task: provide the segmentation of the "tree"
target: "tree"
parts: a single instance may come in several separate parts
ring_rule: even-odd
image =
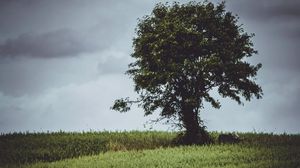
[[[244,59],[258,53],[254,48],[250,38],[255,34],[248,34],[243,30],[242,25],[238,25],[238,18],[230,12],[225,11],[225,1],[217,5],[206,1],[202,3],[192,2],[185,4],[174,3],[170,5],[160,3],[155,6],[151,14],[146,16],[139,20],[136,30],[136,36],[133,40],[133,44],[134,50],[131,56],[135,59],[135,62],[131,63],[127,72],[133,79],[135,84],[135,91],[139,94],[139,98],[133,101],[128,98],[116,100],[112,109],[122,112],[130,110],[131,104],[136,103],[144,109],[145,115],[149,115],[158,110],[161,117],[170,120],[175,118],[182,127],[186,129],[182,139],[185,144],[199,144],[208,143],[210,139],[206,131],[200,116],[200,109],[203,108],[203,102],[209,102],[214,108],[220,108],[220,102],[211,96],[211,90],[215,89],[223,97],[228,97],[242,104],[241,96],[247,101],[255,97],[258,99],[262,97],[262,88],[254,81],[258,70],[261,68],[262,64],[252,65]]]

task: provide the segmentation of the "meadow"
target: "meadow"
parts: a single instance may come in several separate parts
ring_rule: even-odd
[[[257,167],[261,168],[268,167],[277,167],[300,168],[300,135],[291,135],[285,134],[279,135],[260,133],[238,133],[242,139],[242,142],[235,144],[221,144],[217,143],[201,146],[178,146],[171,141],[176,137],[177,133],[173,132],[148,131],[142,132],[137,131],[123,132],[105,132],[93,132],[71,133],[62,132],[50,133],[16,133],[0,135],[0,167],[28,167],[32,168],[47,167],[59,168],[64,167],[125,167],[205,167],[209,168],[220,167]],[[215,141],[219,133],[211,131],[211,135]]]

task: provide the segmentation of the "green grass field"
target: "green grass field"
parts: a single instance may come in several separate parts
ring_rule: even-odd
[[[279,135],[256,133],[241,133],[239,134],[243,141],[238,144],[214,144],[202,146],[176,146],[172,144],[172,139],[176,137],[176,133],[166,132],[143,132],[134,131],[130,132],[98,132],[76,133],[66,133],[62,132],[54,133],[46,133],[8,134],[0,136],[0,167],[53,167],[57,168],[68,167],[72,168],[75,167],[122,167],[126,168],[131,167],[204,167],[210,168],[221,167],[238,167],[260,167],[258,168],[269,167],[300,168],[300,135]],[[219,136],[217,132],[210,133],[215,140]]]

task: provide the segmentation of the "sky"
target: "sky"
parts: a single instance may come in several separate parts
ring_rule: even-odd
[[[54,0],[50,1],[42,0],[0,0],[0,133],[18,132],[73,131],[98,131],[107,130],[112,131],[135,130],[172,130],[169,126],[161,123],[155,124],[147,124],[151,120],[156,118],[158,114],[149,117],[145,117],[142,109],[135,107],[127,113],[120,113],[110,110],[114,100],[123,97],[136,97],[133,81],[124,73],[129,63],[134,61],[130,56],[132,52],[132,40],[135,35],[135,28],[137,24],[137,19],[149,14],[156,3],[167,1],[115,0]],[[222,105],[221,109],[214,109],[206,104],[200,114],[209,131],[271,132],[276,133],[300,133],[300,74],[300,58],[298,54],[300,46],[300,1],[290,0],[231,0],[226,3],[226,9],[239,16],[239,22],[248,33],[256,33],[252,40],[259,53],[248,60],[254,64],[261,62],[264,67],[258,72],[257,83],[262,87],[264,95],[262,99],[246,102],[243,107],[230,99],[219,98]],[[182,4],[187,1],[181,0]]]

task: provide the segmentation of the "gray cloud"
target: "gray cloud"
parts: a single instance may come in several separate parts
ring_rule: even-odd
[[[131,46],[130,42],[133,35],[134,26],[136,23],[137,13],[142,13],[146,7],[139,2],[131,1],[124,2],[120,1],[109,2],[97,1],[92,0],[88,3],[80,1],[40,1],[30,0],[28,1],[0,1],[0,91],[7,95],[15,96],[43,94],[48,89],[59,87],[70,84],[80,84],[95,79],[96,76],[114,73],[123,73],[127,65],[126,58],[120,58],[129,56],[128,48]],[[106,52],[110,50],[118,51],[114,53]]]
[[[246,0],[241,0],[239,1],[228,1],[228,6],[233,9],[236,10],[239,15],[241,15],[245,16],[249,19],[251,20],[262,21],[274,21],[279,20],[281,21],[298,20],[300,13],[299,9],[300,5],[300,1],[290,0],[284,0],[286,1],[278,0],[271,0],[273,1],[265,0],[254,0],[250,1]]]
[[[103,57],[101,61],[98,64],[98,69],[100,74],[109,74],[118,73],[120,74],[125,73],[128,67],[127,65],[130,63],[129,55],[130,55],[129,53],[115,52],[111,52],[109,53],[105,53],[105,57]]]
[[[127,114],[120,114],[108,111],[114,99],[121,97],[134,96],[131,80],[123,74],[130,60],[131,44],[137,19],[149,13],[156,2],[135,0],[121,1],[105,1],[91,0],[87,2],[78,0],[70,1],[63,0],[45,1],[30,0],[24,1],[11,1],[5,0],[0,2],[0,132],[35,130],[75,130],[104,129],[108,130],[121,129],[141,129],[144,120],[142,110],[135,109]],[[219,111],[206,106],[201,116],[209,130],[236,131],[250,131],[254,130],[270,132],[299,132],[299,105],[296,101],[300,99],[299,89],[300,77],[299,54],[300,42],[299,5],[298,1],[238,0],[240,1],[228,1],[227,8],[240,16],[240,23],[245,24],[245,31],[257,34],[253,39],[254,44],[260,55],[250,58],[250,62],[262,62],[263,67],[258,74],[258,82],[264,90],[264,99],[246,102],[244,106],[238,106],[235,102],[228,99],[221,99],[223,105]],[[159,124],[157,128],[163,128]],[[189,0],[181,0],[185,2]]]
[[[289,37],[289,40],[300,40],[300,9],[299,11],[300,5],[300,1],[290,0],[284,0],[286,1],[278,0],[271,0],[273,1],[265,0],[254,0],[250,1],[244,0],[238,1],[228,1],[228,8],[241,17],[242,23],[247,19],[246,27],[249,27],[250,23],[257,26],[253,29],[259,30],[263,30],[267,33],[271,35],[276,37],[280,36],[284,38]]]
[[[278,74],[283,75],[283,73],[294,73],[300,71],[300,66],[297,65],[300,60],[299,54],[300,42],[299,44],[300,38],[300,1],[288,0],[284,1],[278,0],[274,0],[270,1],[266,0],[255,0],[251,1],[243,0],[238,1],[228,1],[228,8],[234,12],[232,13],[237,13],[240,18],[241,23],[245,24],[245,27],[248,32],[253,32],[257,35],[254,38],[254,43],[259,52],[260,61],[263,63],[263,68],[266,73],[272,73],[276,68]]]
[[[120,1],[110,1],[108,2],[92,0],[88,3],[76,0],[72,1],[40,1],[30,0],[28,1],[1,1],[0,8],[0,57],[18,57],[22,56],[44,58],[56,57],[73,56],[83,53],[97,51],[114,46],[117,41],[125,36],[132,35],[133,28],[136,23],[136,19],[140,16],[134,14],[144,12],[145,8],[142,3],[132,0],[124,2]]]
[[[300,78],[299,74],[300,70],[300,66],[298,64],[300,60],[299,54],[300,42],[300,10],[299,12],[300,2],[292,0],[283,1],[279,0],[270,1],[266,0],[255,0],[251,1],[242,0],[238,1],[228,1],[228,8],[239,15],[242,24],[243,22],[247,31],[256,33],[256,35],[253,39],[254,44],[259,53],[260,54],[253,59],[257,62],[261,62],[263,67],[258,74],[259,83],[260,83],[264,91],[264,95],[262,100],[256,101],[255,106],[250,104],[245,108],[250,111],[257,110],[255,119],[260,122],[253,123],[253,127],[258,130],[278,132],[289,132],[298,133],[300,126],[297,121],[300,118],[299,105],[298,101],[300,97],[299,92]]]
[[[7,39],[4,43],[0,45],[0,56],[5,57],[17,57],[24,56],[44,58],[58,57],[69,56],[76,56],[81,53],[88,52],[95,50],[96,46],[90,42],[86,41],[86,37],[79,32],[74,31],[70,29],[62,29],[58,30],[41,34],[22,34],[16,38],[11,39]]]
[[[93,53],[87,53],[83,54],[79,57],[68,57],[47,59],[39,58],[31,58],[25,57],[17,59],[2,59],[0,62],[0,91],[6,95],[9,95],[18,97],[24,95],[35,95],[44,94],[45,91],[54,87],[62,87],[71,84],[80,84],[97,79],[99,76],[115,74],[124,74],[127,68],[127,64],[129,63],[129,53],[120,49],[112,48]]]
[[[123,114],[110,110],[109,108],[117,97],[124,96],[134,96],[133,88],[129,79],[123,75],[117,74],[112,75],[104,75],[93,81],[80,84],[67,85],[63,87],[50,89],[42,95],[34,96],[27,96],[13,97],[1,94],[0,91],[0,132],[27,131],[60,131],[58,130],[71,131],[107,130],[116,131],[143,129],[143,124],[150,118],[145,118],[142,111],[139,109],[135,109],[129,113]],[[160,124],[155,127],[159,128]]]

